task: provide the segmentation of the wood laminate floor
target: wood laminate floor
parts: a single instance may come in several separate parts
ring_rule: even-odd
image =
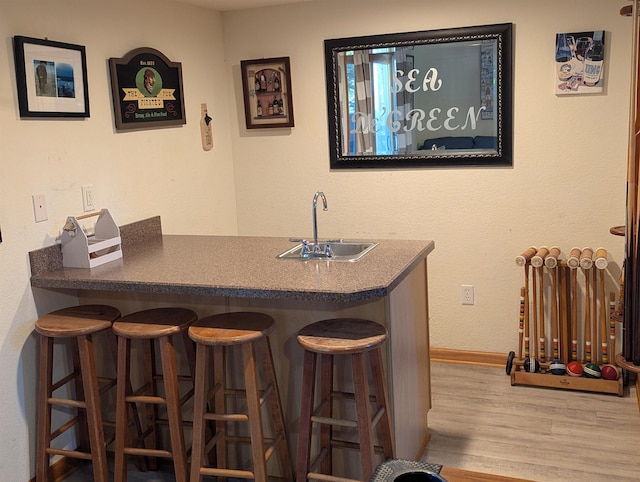
[[[511,386],[504,369],[444,363],[432,363],[432,407],[428,419],[432,437],[422,460],[446,466],[543,482],[560,482],[569,481],[592,482],[640,481],[640,417],[635,385],[626,386],[623,396],[524,386]]]
[[[543,482],[625,482],[640,481],[640,416],[635,386],[625,387],[624,397],[611,395],[523,386],[511,386],[504,369],[443,363],[432,363],[432,407],[428,419],[432,438],[421,460],[443,465],[453,474],[458,469]],[[138,472],[133,466],[129,473],[129,482],[175,482],[169,463],[157,472]],[[90,464],[65,479],[69,482],[86,482],[92,479]],[[468,479],[466,475],[458,473],[454,480],[490,480],[486,478]]]

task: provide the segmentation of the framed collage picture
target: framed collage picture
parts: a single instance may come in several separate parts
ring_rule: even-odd
[[[21,36],[14,36],[14,52],[19,108],[21,117],[90,117],[89,102],[87,84],[87,72],[85,46]]]
[[[289,57],[241,61],[241,67],[246,125],[246,129],[284,127],[293,127],[294,125]]]

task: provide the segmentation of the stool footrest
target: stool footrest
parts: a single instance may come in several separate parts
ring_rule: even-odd
[[[102,395],[112,388],[116,386],[117,380],[118,379],[114,378],[98,377],[98,385],[102,384],[103,385],[99,387],[99,394]]]
[[[157,424],[161,424],[167,426],[168,426],[170,422],[169,421],[167,418],[157,418],[156,421]],[[183,425],[188,427],[193,425],[193,422],[189,420],[184,420],[183,418],[182,423]]]
[[[150,426],[152,427],[147,427],[145,430],[138,434],[137,438],[133,441],[138,443],[142,443],[155,431],[154,427]]]
[[[321,462],[328,454],[328,449],[325,447],[320,450],[320,451],[316,457],[309,465],[309,472],[315,472],[318,468],[319,467]]]
[[[307,474],[307,480],[315,480],[327,482],[362,482],[357,479],[353,479],[334,476],[323,474],[311,472]]]
[[[239,443],[250,444],[251,442],[249,436],[226,435],[227,442],[234,443]],[[268,447],[272,447],[276,445],[282,439],[282,435],[278,435],[274,438],[264,438],[265,446]],[[268,452],[268,448],[265,449],[265,453]]]
[[[131,403],[137,402],[138,403],[142,403],[157,404],[162,405],[166,404],[166,400],[162,397],[143,394],[148,386],[143,386],[137,390],[132,394],[125,397],[126,402]],[[192,388],[187,391],[179,401],[180,406],[184,405],[194,394],[194,389]]]
[[[138,403],[155,404],[162,405],[166,405],[166,402],[164,398],[158,396],[140,395],[131,395],[125,397],[126,402],[131,403],[137,402]]]
[[[205,467],[200,468],[200,472],[202,475],[224,477],[232,477],[248,479],[255,479],[254,473],[246,470],[231,469],[211,468]]]
[[[224,477],[225,476],[243,478],[255,478],[255,475],[249,471],[238,471],[234,469],[208,468],[201,467],[200,472],[204,475],[215,475]],[[275,448],[283,439],[283,434],[279,434],[274,438],[264,438],[265,446],[264,458],[267,462],[275,452]],[[250,436],[227,436],[225,438],[230,443],[236,443],[251,444]],[[221,440],[222,436],[221,432],[217,432],[207,444],[205,453],[211,450],[216,443]],[[246,474],[244,475],[234,475],[235,472]]]
[[[207,413],[203,415],[204,420],[215,421],[224,421],[233,422],[231,421],[240,422],[247,422],[249,419],[248,415],[244,414],[223,414]]]
[[[189,399],[193,397],[194,393],[194,388],[190,388],[185,394],[179,401],[180,406],[183,406]]]
[[[105,447],[107,447],[112,443],[115,441],[115,421],[105,420],[103,420],[103,426],[105,429]],[[111,433],[106,433],[109,432]]]
[[[190,376],[188,375],[179,375],[177,376],[178,382],[191,382],[192,380]],[[153,380],[157,382],[163,382],[163,377],[161,374],[157,374],[153,376]]]
[[[167,458],[173,458],[172,452],[166,450],[131,447],[126,447],[123,452],[128,455],[145,456],[149,456]]]
[[[309,471],[307,478],[309,480],[336,481],[343,481],[356,482],[356,479],[344,478],[315,472],[324,458],[328,455],[328,448],[323,448],[309,466],[310,473]],[[330,442],[331,447],[344,448],[346,449],[357,450],[361,449],[359,443],[344,441],[343,440],[331,439]],[[384,455],[383,447],[379,445],[375,445],[374,448],[375,453]]]
[[[205,447],[203,453],[208,454],[217,443],[222,439],[223,435],[224,435],[222,431],[218,431],[206,442]]]
[[[360,450],[359,443],[355,442],[343,441],[345,440],[331,439],[330,443],[332,447],[336,447],[355,450]],[[374,452],[378,454],[384,454],[382,445],[374,445]]]
[[[282,434],[278,434],[275,439],[271,440],[267,439],[268,443],[268,446],[266,447],[265,454],[265,460],[269,460],[273,454],[278,443],[283,439]]]
[[[316,472],[322,461],[329,453],[329,449],[325,447],[321,449],[316,457],[309,466],[309,471],[307,475],[307,480],[317,480],[331,482],[361,482],[356,479],[345,478]],[[332,439],[330,442],[332,446],[359,450],[359,444],[344,441],[340,441]]]
[[[259,390],[260,397],[259,401],[260,407],[264,404],[266,400],[272,393],[275,387],[271,384],[263,390]],[[225,396],[242,397],[246,397],[246,391],[242,389],[226,389],[224,392]]]
[[[318,423],[328,425],[340,426],[345,427],[357,428],[357,421],[352,420],[340,419],[328,417],[312,416],[310,420],[314,423]]]
[[[151,389],[152,386],[151,383],[146,383],[141,386],[135,390],[129,395],[127,396],[139,396],[148,393]]]
[[[64,377],[60,379],[51,385],[51,392],[53,392],[63,386],[70,382],[72,380],[80,376],[80,372],[77,370],[75,370]]]
[[[72,407],[79,408],[86,408],[86,403],[83,401],[74,400],[59,398],[49,398],[47,402],[51,405],[55,405]]]
[[[220,383],[216,383],[214,386],[207,390],[205,394],[205,399],[206,405],[210,405],[212,402],[215,396],[218,392],[222,390],[222,386]]]
[[[51,432],[50,439],[51,440],[55,439],[56,438],[61,434],[78,423],[79,419],[77,416],[69,420],[65,423],[56,429],[55,431]]]
[[[70,457],[80,459],[89,460],[93,459],[91,454],[75,450],[64,449],[60,449],[51,447],[45,449],[46,453],[50,455],[58,455]]]
[[[331,394],[331,398],[333,399],[348,400],[355,401],[355,394],[351,392],[339,391],[332,391]],[[370,394],[369,399],[371,403],[376,403],[376,396]]]
[[[353,420],[333,418],[331,417],[324,417],[316,415],[312,415],[311,420],[312,422],[330,425],[335,425],[345,427],[350,427],[357,428],[357,421]],[[384,407],[380,407],[373,416],[371,421],[371,425],[374,426],[378,423],[382,416],[384,415],[385,411]],[[314,413],[318,413],[322,407],[321,405]]]
[[[275,447],[283,440],[282,434],[278,434],[275,438],[264,438],[265,447],[264,458],[267,462],[269,460],[275,451]],[[228,436],[227,434],[226,440],[231,443],[237,443],[250,444],[251,442],[250,437],[246,436]]]
[[[373,415],[372,420],[372,426],[378,425],[377,424],[385,412],[385,408],[383,407],[379,407],[375,414]]]

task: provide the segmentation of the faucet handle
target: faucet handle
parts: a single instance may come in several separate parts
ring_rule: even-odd
[[[330,244],[328,241],[325,247],[325,254],[327,258],[332,258],[333,256],[333,252]]]
[[[309,243],[306,239],[302,239],[301,242],[302,243],[301,256],[302,256],[306,255],[310,253]]]

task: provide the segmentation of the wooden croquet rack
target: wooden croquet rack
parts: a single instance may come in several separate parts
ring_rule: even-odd
[[[576,377],[568,375],[555,375],[551,373],[534,373],[526,372],[521,364],[513,364],[510,375],[511,379],[511,385],[525,385],[541,387],[574,390],[614,394],[619,396],[623,396],[624,387],[622,374],[617,380],[610,380],[582,377]]]
[[[507,363],[507,373],[510,377],[511,385],[522,385],[549,388],[595,392],[623,396],[624,390],[624,379],[622,371],[617,380],[572,376],[567,373],[562,375],[554,375],[549,369],[550,360],[557,357],[566,365],[576,358],[576,350],[571,338],[576,336],[576,320],[578,315],[575,303],[576,275],[578,267],[587,269],[589,273],[584,276],[591,277],[593,273],[594,312],[593,319],[593,329],[588,328],[589,335],[595,334],[592,345],[596,347],[593,354],[593,362],[602,367],[607,362],[615,365],[614,353],[615,343],[609,340],[608,361],[603,352],[602,360],[598,360],[598,318],[596,308],[596,273],[590,270],[597,268],[606,269],[606,250],[604,254],[604,264],[592,263],[594,251],[586,247],[583,254],[589,252],[586,259],[588,263],[584,267],[582,258],[573,258],[573,250],[568,260],[557,259],[560,252],[556,247],[555,257],[549,265],[544,257],[549,255],[550,251],[543,247],[538,251],[532,247],[515,260],[517,265],[525,267],[525,285],[521,290],[521,302],[520,335],[518,355],[510,351]],[[537,357],[538,338],[535,329],[531,330],[534,334],[524,331],[525,351],[522,350],[523,322],[527,328],[532,313],[529,309],[529,273],[528,266],[539,268],[538,276],[541,280],[543,267],[556,269],[552,284],[553,299],[550,308],[555,319],[551,321],[556,331],[553,335],[555,346],[553,351],[547,346],[549,350],[544,354],[544,345],[540,342],[544,362],[540,363],[540,371],[525,371],[524,362],[529,353],[528,338],[533,344],[531,355]],[[614,315],[615,296],[611,293],[609,297],[609,322],[620,321]],[[541,259],[535,264],[534,251],[538,254],[545,251]],[[600,298],[600,306],[602,311],[605,296],[603,291]],[[533,307],[534,312],[542,307],[534,302]],[[536,277],[533,273],[534,294],[536,283]],[[606,319],[601,310],[600,319]],[[544,324],[544,313],[540,313],[542,321]],[[530,325],[536,326],[535,315],[534,320]],[[585,313],[591,319],[590,311]],[[585,291],[591,290],[587,284]],[[553,356],[556,350],[559,355]],[[585,362],[579,359],[575,361]]]

